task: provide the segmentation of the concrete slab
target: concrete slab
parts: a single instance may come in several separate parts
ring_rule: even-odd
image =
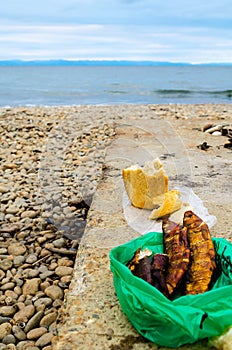
[[[166,348],[155,345],[140,336],[131,325],[121,310],[114,289],[112,276],[109,264],[109,253],[112,248],[139,236],[140,234],[128,226],[123,213],[122,198],[124,190],[121,171],[124,167],[136,162],[141,163],[145,161],[162,155],[165,168],[171,182],[179,181],[187,185],[194,184],[195,188],[203,198],[214,215],[218,209],[217,199],[221,198],[216,189],[219,182],[223,191],[223,184],[229,180],[230,172],[226,168],[222,179],[216,183],[210,181],[206,182],[208,167],[214,157],[214,167],[220,167],[232,158],[215,158],[212,154],[203,154],[196,149],[196,144],[200,141],[199,134],[194,143],[194,147],[188,145],[191,128],[187,125],[185,130],[163,120],[130,120],[118,126],[116,138],[107,151],[102,179],[97,188],[88,216],[87,225],[77,253],[73,279],[59,317],[58,334],[53,344],[54,350],[88,350],[92,349],[101,350],[131,349],[135,350],[160,349],[165,350]],[[207,345],[207,341],[202,341],[195,344],[183,346],[179,349],[186,350],[197,350],[210,349]],[[232,200],[228,199],[220,201],[221,211],[226,211],[226,205]],[[218,225],[217,235],[225,235],[224,228]],[[223,217],[229,222],[231,211]],[[225,199],[228,193],[224,188]],[[219,223],[223,222],[219,219]]]

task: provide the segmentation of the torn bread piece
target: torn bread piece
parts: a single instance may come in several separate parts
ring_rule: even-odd
[[[174,212],[170,215],[169,219],[178,224],[183,224],[184,213],[187,211],[191,210],[192,211],[194,210],[192,206],[188,203],[183,202],[181,208],[178,210]]]
[[[155,160],[146,162],[143,168],[138,165],[133,165],[123,170],[122,172],[124,184],[127,194],[133,206],[139,208],[150,209],[154,209],[157,205],[154,200],[157,196],[162,195],[168,191],[168,176],[165,175],[162,163],[157,157]]]
[[[182,202],[180,198],[180,192],[177,190],[172,190],[165,193],[161,196],[156,198],[156,202],[158,206],[158,208],[156,208],[152,211],[150,216],[149,217],[150,220],[162,218],[162,217],[167,216],[180,209],[182,205]]]

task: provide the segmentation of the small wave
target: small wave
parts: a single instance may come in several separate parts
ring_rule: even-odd
[[[232,89],[222,90],[215,90],[217,91],[209,90],[197,90],[179,89],[157,89],[159,90],[155,90],[154,92],[167,97],[169,96],[172,97],[181,97],[193,95],[199,95],[197,96],[203,95],[207,96],[207,95],[212,97],[213,95],[216,99],[216,97],[221,98],[223,97],[227,99],[232,99]]]
[[[222,96],[226,96],[228,98],[232,98],[232,90],[228,89],[230,90],[213,91],[210,91],[209,94],[217,96],[217,95]]]
[[[179,94],[190,94],[194,93],[194,91],[185,89],[159,89],[154,92],[156,92],[162,94],[169,95],[176,94],[174,95]]]
[[[128,94],[128,91],[118,90],[106,90],[108,91],[104,91],[110,94]]]

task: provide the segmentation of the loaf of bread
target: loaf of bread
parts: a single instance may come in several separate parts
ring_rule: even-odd
[[[177,190],[171,190],[167,192],[160,196],[160,199],[156,198],[160,203],[158,208],[156,208],[152,211],[150,217],[149,215],[149,219],[156,219],[168,216],[174,212],[180,209],[182,205],[182,202],[180,198],[180,192]]]
[[[163,165],[158,158],[153,161],[147,161],[143,168],[138,165],[133,165],[123,170],[122,175],[123,175],[124,185],[128,196],[133,206],[138,207],[136,208],[152,209],[156,208],[160,203],[161,198],[159,198],[159,202],[157,202],[156,198],[165,193],[168,192],[168,177],[164,173]]]

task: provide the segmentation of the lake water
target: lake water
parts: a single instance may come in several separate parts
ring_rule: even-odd
[[[178,103],[190,104],[207,103],[232,103],[232,66],[100,66],[4,66],[0,66],[0,106],[13,106],[44,105],[48,106],[61,105],[86,105],[99,104],[105,105],[114,104],[155,104]]]

